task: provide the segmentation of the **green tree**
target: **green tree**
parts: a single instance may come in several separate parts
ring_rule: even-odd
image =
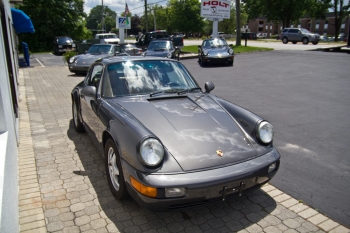
[[[338,41],[338,39],[340,31],[341,24],[344,23],[345,19],[350,16],[348,11],[350,7],[350,5],[348,4],[344,4],[344,0],[333,0],[333,2],[331,4],[331,8],[333,9],[335,18],[334,26],[335,28],[335,41]]]
[[[197,0],[170,0],[169,5],[169,17],[171,20],[169,26],[174,30],[185,33],[186,37],[188,36],[189,32],[194,32],[203,31],[204,22],[202,17],[200,17],[200,2]]]
[[[56,36],[68,36],[76,40],[81,40],[91,35],[91,33],[86,29],[85,20],[86,15],[83,10],[84,0],[23,0],[22,4],[17,6],[17,8],[23,10],[31,19],[35,29],[35,34],[20,34],[19,37],[20,41],[24,41],[28,43],[29,48],[32,52],[41,51],[46,51],[52,48],[53,38]]]
[[[102,5],[98,5],[91,9],[89,14],[86,19],[87,23],[87,27],[91,30],[95,32],[103,30],[102,27]],[[103,6],[103,13],[104,19],[103,17],[104,30],[109,33],[112,29],[116,27],[116,13],[107,6]]]
[[[317,16],[318,18],[322,18],[327,10],[330,0],[244,0],[245,6],[250,20],[262,15],[267,17],[269,21],[276,21],[282,23],[283,28],[288,27],[294,22],[299,21],[299,19],[306,15],[313,17]]]

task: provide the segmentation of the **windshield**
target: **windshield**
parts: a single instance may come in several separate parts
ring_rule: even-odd
[[[299,29],[303,32],[301,33],[312,33],[308,30],[303,28],[301,28]]]
[[[107,53],[111,54],[113,53],[112,46],[107,44],[105,45],[92,45],[88,51],[87,53],[92,53],[90,54],[99,53]]]
[[[63,37],[65,38],[58,38],[58,43],[73,43],[73,40],[72,39],[68,37]]]
[[[181,63],[173,61],[145,60],[147,61],[131,61],[121,62],[109,65],[106,70],[102,90],[102,96],[107,97],[139,95],[147,94],[162,91],[171,93],[198,87],[197,83],[193,79]]]
[[[151,42],[148,47],[148,50],[160,51],[165,50],[169,50],[173,49],[173,44],[169,41],[159,41],[155,42]]]
[[[214,48],[218,47],[227,46],[227,44],[225,40],[217,38],[213,39],[207,40],[205,40],[202,45],[205,48]]]

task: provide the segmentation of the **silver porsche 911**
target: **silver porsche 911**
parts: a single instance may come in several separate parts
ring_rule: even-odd
[[[88,70],[90,65],[97,60],[103,58],[111,57],[116,56],[129,56],[121,47],[121,46],[114,44],[93,44],[88,50],[85,54],[82,54],[71,57],[68,62],[68,67],[70,72],[75,73],[86,73]]]
[[[230,195],[239,195],[247,189],[259,186],[269,181],[277,172],[280,162],[280,155],[273,145],[273,127],[269,122],[247,110],[210,93],[214,88],[214,84],[207,81],[203,91],[186,68],[178,61],[166,58],[129,56],[100,59],[91,65],[85,79],[74,88],[71,93],[74,128],[78,132],[86,132],[104,157],[107,177],[111,191],[118,200],[130,196],[141,206],[154,210],[164,210],[185,207],[225,199]]]
[[[211,39],[207,39],[203,40],[202,45],[198,45],[198,57],[200,65],[203,66],[210,64],[217,63],[227,64],[232,66],[234,63],[234,52],[232,48],[231,49],[232,44],[228,45],[226,41],[227,40],[225,40],[221,38],[209,38]]]

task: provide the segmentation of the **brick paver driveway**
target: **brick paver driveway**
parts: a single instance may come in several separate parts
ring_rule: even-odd
[[[347,232],[347,229],[314,210],[283,193],[271,185],[266,185],[261,189],[249,192],[244,192],[241,197],[236,196],[226,201],[187,209],[162,212],[151,212],[137,206],[133,200],[119,201],[112,196],[107,183],[103,160],[86,134],[79,134],[75,132],[72,122],[70,90],[84,78],[70,74],[65,66],[35,67],[20,69],[20,135],[19,158],[20,220],[22,232],[191,232],[322,232],[330,230],[336,232]]]

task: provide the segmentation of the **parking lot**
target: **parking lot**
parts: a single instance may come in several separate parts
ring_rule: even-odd
[[[349,94],[350,81],[348,75],[350,70],[348,54],[299,51],[300,52],[273,51],[263,53],[241,54],[236,57],[234,67],[224,66],[200,67],[195,58],[182,61],[203,88],[205,81],[212,81],[217,86],[212,93],[244,107],[268,119],[275,127],[275,145],[282,155],[280,171],[272,181],[272,185],[266,185],[260,190],[243,193],[242,197],[235,196],[223,202],[181,210],[162,212],[152,212],[138,207],[132,200],[116,201],[110,192],[105,175],[102,157],[96,151],[87,135],[76,133],[72,125],[70,91],[84,77],[71,74],[63,64],[44,67],[40,65],[21,69],[20,92],[21,111],[19,159],[20,179],[20,219],[22,231],[43,232],[85,232],[89,231],[104,232],[267,232],[349,232],[349,229],[339,224],[349,227],[349,163],[346,147],[349,137],[347,130],[350,125],[350,120],[346,113],[350,113]]]

